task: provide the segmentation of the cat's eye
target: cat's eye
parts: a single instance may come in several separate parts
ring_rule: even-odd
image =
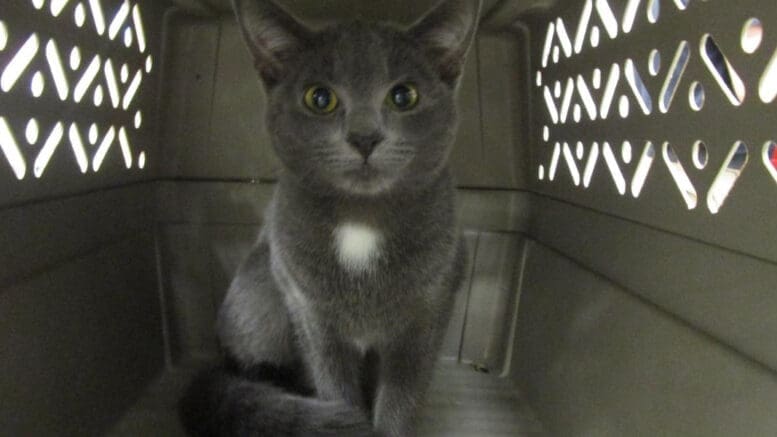
[[[328,114],[333,112],[338,106],[338,99],[334,91],[327,87],[320,85],[314,85],[307,88],[304,97],[304,102],[307,108],[318,114]]]
[[[419,96],[417,88],[412,83],[403,83],[395,86],[390,90],[386,100],[390,106],[399,111],[407,111],[414,108],[418,104]]]

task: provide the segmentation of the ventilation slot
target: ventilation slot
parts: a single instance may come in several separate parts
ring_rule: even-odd
[[[698,195],[684,168],[681,163],[673,147],[666,142],[663,147],[663,154],[664,160],[689,210],[695,209],[698,203]]]
[[[703,60],[709,70],[731,103],[736,106],[741,105],[745,98],[745,85],[740,77],[726,57],[721,51],[711,36],[708,34],[702,37],[700,49]]]
[[[591,149],[585,168],[583,178],[583,184],[585,188],[589,187],[591,183],[599,156],[599,147],[598,143],[594,142]]]
[[[717,214],[720,210],[748,162],[748,150],[745,144],[740,141],[735,144],[718,174],[710,189],[707,199],[707,206],[712,214]]]
[[[764,145],[763,152],[763,161],[768,171],[777,183],[777,144],[773,141],[769,141]]]
[[[631,186],[631,192],[634,198],[639,198],[655,158],[655,149],[652,143],[648,142],[646,145],[636,169]]]
[[[660,111],[664,113],[668,112],[678,87],[689,61],[691,52],[687,41],[683,41],[679,45],[673,62],[669,70],[668,75],[661,91],[661,96],[659,104]]]

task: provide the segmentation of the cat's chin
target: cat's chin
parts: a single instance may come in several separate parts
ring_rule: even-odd
[[[363,166],[358,169],[356,169],[345,172],[336,184],[339,189],[347,194],[363,196],[376,196],[390,191],[394,184],[395,180],[387,175],[383,172],[371,166]]]

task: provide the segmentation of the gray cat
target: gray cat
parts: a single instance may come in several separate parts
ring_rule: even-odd
[[[189,434],[200,436],[317,436],[412,436],[416,414],[423,398],[465,267],[465,255],[455,219],[454,192],[447,160],[457,127],[455,91],[479,16],[479,0],[445,0],[409,29],[359,22],[340,24],[316,31],[307,28],[269,0],[233,0],[238,20],[268,96],[267,124],[275,150],[284,166],[259,239],[237,274],[220,309],[217,328],[227,363],[196,378],[181,402],[181,414]]]

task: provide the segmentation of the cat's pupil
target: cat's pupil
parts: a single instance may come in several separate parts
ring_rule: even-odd
[[[411,104],[413,99],[412,92],[407,86],[402,85],[398,85],[392,89],[391,93],[393,102],[397,107],[402,108],[406,107]]]
[[[322,110],[328,108],[332,100],[331,92],[325,88],[317,88],[313,93],[312,98],[314,105],[318,108]]]

